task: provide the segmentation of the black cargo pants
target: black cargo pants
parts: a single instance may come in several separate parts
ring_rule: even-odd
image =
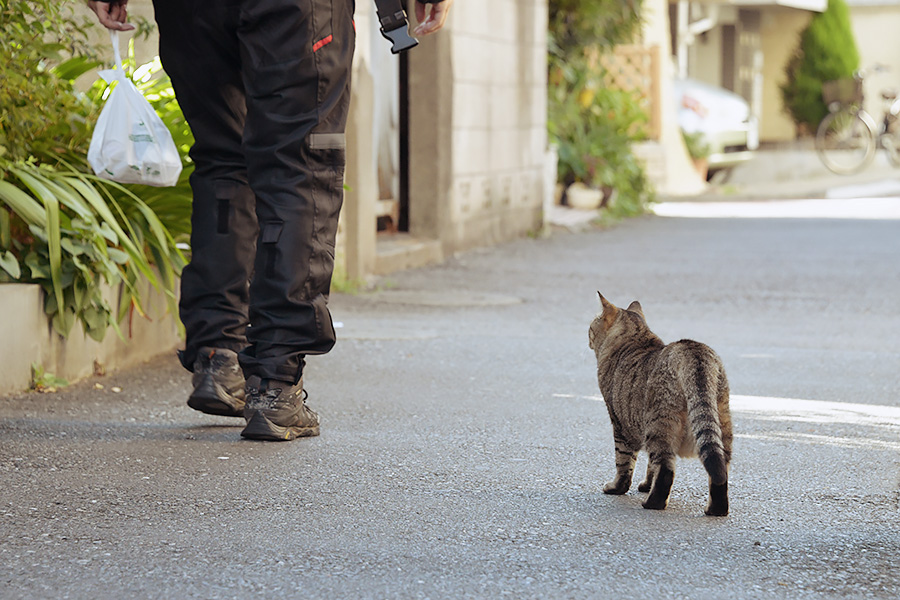
[[[343,189],[344,133],[348,107],[351,63],[354,49],[354,0],[153,0],[160,37],[160,56],[196,140],[190,154],[196,166],[191,178],[193,201],[190,263],[183,271],[179,312],[186,329],[186,348],[180,355],[183,366],[191,370],[199,348],[207,346],[239,351],[244,374],[295,382],[301,377],[305,355],[329,352],[336,340],[327,302],[334,262],[334,249]]]

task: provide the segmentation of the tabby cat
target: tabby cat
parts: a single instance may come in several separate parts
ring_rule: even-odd
[[[612,422],[615,445],[616,478],[602,489],[606,494],[625,494],[630,488],[637,454],[641,449],[650,453],[646,479],[637,486],[640,492],[650,492],[642,507],[649,509],[665,510],[673,482],[676,456],[698,456],[709,475],[710,500],[705,512],[712,516],[725,516],[729,510],[727,484],[732,445],[732,426],[729,408],[729,389],[723,365],[716,353],[706,345],[690,340],[683,340],[666,345],[649,329],[640,304],[635,301],[626,309],[617,308],[599,293],[603,312],[595,317],[589,328],[589,345],[596,353],[599,385]]]

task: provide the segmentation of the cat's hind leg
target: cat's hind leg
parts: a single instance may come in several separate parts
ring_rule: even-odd
[[[637,451],[623,439],[615,435],[616,476],[614,480],[604,486],[603,491],[606,494],[620,495],[626,493],[629,489],[631,485],[635,463],[637,455]]]
[[[638,491],[645,493],[650,491],[654,478],[654,473],[653,468],[651,463],[648,463],[647,471],[645,479],[638,486]]]
[[[670,418],[660,418],[650,425],[646,440],[645,446],[649,454],[648,472],[652,473],[652,478],[647,477],[650,484],[649,495],[642,506],[647,509],[662,510],[666,508],[674,478],[677,445],[676,432],[683,431],[683,415],[681,421]]]
[[[654,469],[655,475],[653,478],[650,493],[642,505],[646,509],[662,510],[666,508],[674,479],[674,474],[675,454],[670,451],[666,453],[651,453],[651,460],[655,465]]]
[[[704,514],[710,516],[726,516],[729,512],[728,489],[727,475],[732,453],[733,435],[732,421],[728,405],[729,400],[727,382],[722,376],[717,402],[718,413],[722,436],[724,468],[717,476],[718,481],[714,480],[711,473],[709,484],[710,499]]]

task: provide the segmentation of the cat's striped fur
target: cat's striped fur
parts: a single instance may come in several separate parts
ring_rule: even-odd
[[[616,456],[616,478],[603,488],[607,494],[625,494],[630,487],[637,453],[644,449],[649,455],[647,477],[638,487],[639,491],[650,492],[642,506],[651,509],[665,509],[674,477],[676,456],[698,456],[709,475],[710,500],[706,510],[707,515],[723,516],[728,514],[728,467],[730,462],[733,436],[729,404],[729,389],[723,365],[716,353],[706,345],[690,340],[683,340],[666,345],[648,328],[640,303],[634,302],[626,309],[617,308],[600,295],[602,311],[592,322],[589,331],[589,344],[596,354],[599,386],[612,421]]]

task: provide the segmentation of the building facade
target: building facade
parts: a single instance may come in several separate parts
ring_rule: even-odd
[[[373,173],[349,173],[360,178],[360,196],[350,193],[346,208],[347,224],[357,223],[355,231],[345,230],[348,245],[347,268],[352,276],[383,272],[436,260],[461,250],[511,239],[541,228],[546,186],[547,141],[546,124],[547,80],[547,0],[496,0],[489,3],[455,2],[445,30],[420,40],[420,45],[400,58],[391,56],[373,24],[373,6],[357,4],[357,31],[368,31],[359,38],[355,76],[361,87],[355,95],[355,152],[372,152],[374,159],[357,161],[357,165],[376,169]],[[390,219],[392,225],[369,241],[368,222]],[[396,70],[383,67],[388,60],[400,63]],[[395,149],[397,156],[386,162],[384,153]],[[387,97],[397,89],[400,97],[394,102]],[[369,120],[374,128],[371,141],[366,127]],[[387,174],[385,164],[392,165],[393,172]],[[371,83],[373,99],[366,98]],[[349,241],[355,235],[362,243]]]

